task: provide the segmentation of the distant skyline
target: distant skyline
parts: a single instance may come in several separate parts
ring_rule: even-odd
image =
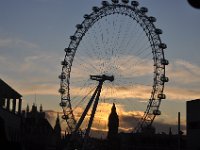
[[[83,22],[83,15],[91,12],[93,6],[101,6],[101,0],[76,0],[72,1],[58,0],[20,0],[16,1],[12,0],[1,0],[0,5],[0,78],[10,85],[21,94],[23,95],[23,109],[27,104],[32,105],[35,101],[38,106],[42,103],[44,110],[62,111],[59,106],[60,98],[58,91],[60,82],[58,76],[61,71],[60,61],[63,60],[65,54],[63,50],[70,43],[69,36],[73,35],[75,31],[75,25]],[[186,115],[186,101],[200,98],[200,61],[199,57],[200,53],[200,10],[191,7],[186,0],[151,1],[139,0],[140,6],[146,6],[149,10],[148,15],[153,16],[157,18],[156,27],[163,29],[162,40],[168,47],[164,53],[170,64],[167,67],[166,73],[170,81],[166,84],[164,93],[167,95],[167,99],[162,101],[161,106],[162,115],[156,118],[157,123],[177,125],[177,113],[181,111],[181,123],[185,125]],[[117,110],[121,109],[121,113],[128,118],[136,112],[129,111],[125,114],[124,108],[117,105]],[[107,105],[106,110],[110,111],[111,106]]]

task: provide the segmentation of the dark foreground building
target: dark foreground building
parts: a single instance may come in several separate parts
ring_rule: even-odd
[[[21,111],[22,103],[22,96],[16,91],[6,83],[0,79],[0,149],[3,150],[11,149],[16,150],[60,150],[61,132],[59,117],[57,118],[55,127],[53,129],[45,117],[45,111],[44,113],[41,105],[39,111],[34,103],[30,111],[28,105],[26,111]]]
[[[2,150],[3,150],[3,146],[6,150],[7,149],[15,148],[15,150],[22,148],[20,144],[22,139],[21,134],[21,113],[22,97],[19,93],[12,88],[2,80],[0,78],[0,145]],[[5,147],[6,145],[6,149]]]
[[[187,144],[188,150],[200,150],[200,99],[196,99],[196,100],[187,101],[186,106],[187,104]]]
[[[60,127],[58,124],[59,119],[57,117],[57,120],[55,128],[52,128],[48,121],[45,117],[45,112],[43,112],[42,107],[43,106],[40,106],[40,110],[38,112],[37,107],[34,103],[32,106],[32,108],[30,112],[28,105],[26,111],[23,111],[22,114],[22,121],[21,125],[22,137],[22,144],[24,149],[27,150],[53,150],[58,149],[57,143],[56,142],[61,139],[61,128],[58,127]]]
[[[120,150],[186,150],[186,137],[182,135],[180,138],[179,135],[161,134],[153,134],[135,133],[121,133],[119,134],[120,142]],[[181,143],[180,148],[179,147],[179,139]]]

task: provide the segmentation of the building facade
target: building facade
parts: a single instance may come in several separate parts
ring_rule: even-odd
[[[200,99],[196,99],[196,100],[187,101],[186,105],[187,109],[187,146],[189,150],[200,150]]]
[[[22,98],[21,94],[20,94],[11,87],[1,79],[0,80],[0,121],[1,119],[0,124],[2,132],[4,132],[4,140],[13,143],[17,143],[21,142],[21,112],[22,102]]]
[[[3,150],[11,149],[18,150],[60,150],[61,130],[59,116],[57,118],[55,127],[53,128],[45,117],[45,113],[43,110],[42,106],[39,107],[39,111],[35,103],[32,106],[30,110],[28,105],[26,110],[21,111],[22,105],[22,96],[16,91],[6,83],[0,79],[0,149]]]

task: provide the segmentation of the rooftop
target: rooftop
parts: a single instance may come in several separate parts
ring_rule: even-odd
[[[5,98],[13,98],[18,99],[22,97],[22,95],[20,94],[11,87],[1,79],[0,80],[0,97]]]

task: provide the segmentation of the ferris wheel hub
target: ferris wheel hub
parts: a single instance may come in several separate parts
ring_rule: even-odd
[[[102,75],[90,75],[90,79],[93,80],[104,82],[104,81],[109,80],[110,82],[114,81],[114,76],[112,75],[113,76],[109,76],[104,74]]]

